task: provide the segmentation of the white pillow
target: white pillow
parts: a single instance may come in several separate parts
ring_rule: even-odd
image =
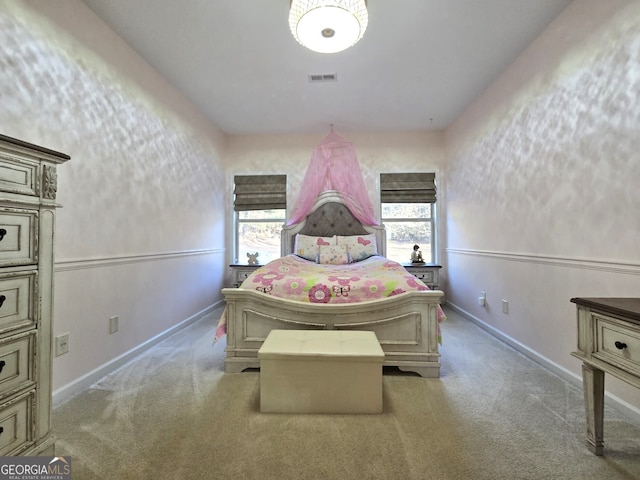
[[[336,245],[336,237],[320,237],[297,234],[295,239],[294,250],[294,254],[311,261],[316,261],[316,258],[319,253],[320,245]]]
[[[357,262],[378,254],[376,238],[375,234],[370,234],[366,235],[344,236],[337,236],[337,244],[346,246],[352,262]]]
[[[346,245],[320,245],[319,249],[319,253],[317,256],[316,262],[322,264],[327,264],[342,265],[350,263],[350,258]]]

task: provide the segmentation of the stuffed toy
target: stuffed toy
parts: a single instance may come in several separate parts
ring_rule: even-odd
[[[258,265],[258,261],[257,258],[259,253],[258,252],[252,253],[247,252],[247,254],[246,254],[249,259],[248,261],[248,265]]]

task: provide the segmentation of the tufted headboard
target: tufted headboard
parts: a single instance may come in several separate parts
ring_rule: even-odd
[[[386,238],[384,226],[363,226],[346,206],[338,192],[324,192],[318,198],[310,214],[300,224],[284,227],[282,233],[281,255],[289,255],[294,251],[295,235],[299,233],[312,236],[322,236],[329,237],[335,235],[349,236],[354,235],[375,234],[379,252],[383,257],[386,253]]]

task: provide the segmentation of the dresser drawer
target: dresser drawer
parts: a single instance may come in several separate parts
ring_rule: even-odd
[[[0,275],[0,333],[17,328],[35,326],[36,324],[35,308],[36,288],[36,271],[20,272]]]
[[[434,272],[432,271],[427,271],[423,272],[417,271],[413,271],[412,274],[417,278],[428,284],[434,282]]]
[[[0,455],[15,455],[29,446],[33,439],[32,420],[33,404],[35,391],[31,391],[26,394],[0,405]]]
[[[250,270],[237,270],[235,273],[235,282],[237,283],[241,283],[247,278],[251,275],[252,271]]]
[[[0,190],[8,192],[37,196],[38,195],[37,184],[39,164],[35,163],[25,162],[8,155],[0,154]]]
[[[439,270],[440,266],[430,265],[419,265],[411,263],[412,264],[403,264],[406,270],[416,278],[422,281],[428,286],[432,288],[437,287],[438,283]]]
[[[618,367],[634,375],[640,375],[640,328],[614,318],[609,317],[593,313],[595,322],[596,336],[593,356],[601,360]]]
[[[0,398],[16,390],[25,388],[34,382],[34,371],[32,365],[32,361],[34,356],[35,340],[36,336],[35,331],[28,334],[24,334],[20,336],[10,337],[0,340]]]
[[[0,208],[0,266],[32,264],[37,262],[36,234],[38,223],[38,216],[37,211]]]
[[[233,285],[237,287],[245,280],[256,270],[261,266],[259,265],[231,265],[232,271],[232,275]]]

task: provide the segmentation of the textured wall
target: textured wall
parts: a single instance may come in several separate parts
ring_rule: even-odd
[[[446,133],[449,160],[447,197],[448,300],[564,369],[579,373],[579,363],[568,355],[575,345],[575,316],[571,296],[637,296],[640,289],[639,235],[640,231],[640,190],[636,185],[640,173],[640,2],[583,0],[574,2]],[[640,394],[608,379],[610,391],[640,408]],[[488,306],[483,309],[475,301],[481,290],[487,292]],[[509,316],[501,313],[501,299],[510,300]]]
[[[225,138],[82,3],[74,0],[62,2],[21,2],[8,0],[0,2],[0,129],[1,133],[69,154],[73,159],[59,168],[58,200],[64,207],[59,212],[57,224],[55,318],[54,333],[70,332],[70,354],[54,359],[54,389],[67,384],[218,301],[225,262],[225,175],[221,160]],[[108,317],[120,315],[120,332],[108,336]]]

